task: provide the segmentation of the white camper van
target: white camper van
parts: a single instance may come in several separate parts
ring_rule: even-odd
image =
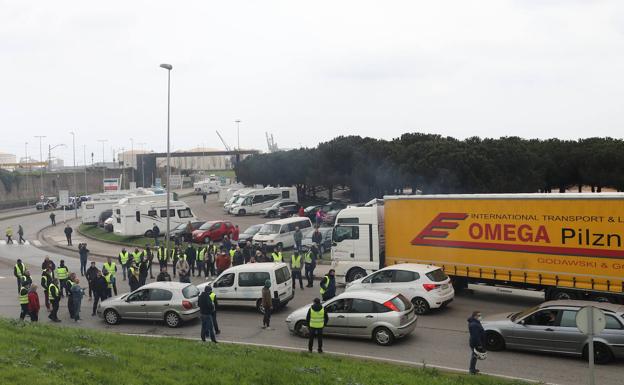
[[[118,204],[113,205],[114,233],[123,236],[138,236],[143,235],[147,237],[153,236],[152,229],[155,224],[158,227],[161,233],[166,233],[166,228],[167,212],[166,195],[161,195],[158,199],[146,201],[147,200],[135,200],[131,197],[122,199]],[[170,230],[183,223],[197,221],[187,204],[181,201],[175,201],[171,200],[169,216],[170,218]]]
[[[241,188],[235,191],[233,191],[231,197],[225,202],[223,207],[225,212],[228,213],[232,205],[237,200],[239,196],[248,192],[249,191],[253,190],[255,188],[248,187],[246,188]]]
[[[92,195],[88,201],[83,202],[80,209],[82,221],[83,224],[94,224],[98,223],[99,218],[102,212],[112,209],[113,205],[119,202],[119,200],[130,196],[140,196],[144,199],[150,199],[156,194],[152,191],[143,189],[138,189],[134,190],[127,190],[101,193]]]
[[[270,249],[280,246],[285,249],[294,246],[294,233],[297,227],[302,231],[304,239],[308,232],[312,232],[312,223],[308,217],[292,217],[268,222],[263,225],[259,232],[254,235],[253,240],[254,245],[265,246]]]
[[[230,205],[228,213],[236,215],[259,214],[262,209],[272,206],[274,203],[282,201],[298,202],[297,191],[296,187],[280,187],[276,188],[272,187],[267,187],[263,189],[253,189],[240,194],[239,194],[237,199]]]

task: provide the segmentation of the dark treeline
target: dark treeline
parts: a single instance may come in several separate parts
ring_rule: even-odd
[[[437,135],[410,133],[390,141],[355,136],[339,137],[310,149],[306,148],[251,156],[240,162],[236,170],[239,180],[246,184],[281,185],[297,185],[300,195],[305,195],[322,187],[332,191],[336,188],[349,188],[353,201],[363,201],[386,194],[401,193],[404,189],[421,190],[423,194],[444,193],[507,193],[564,191],[574,186],[588,185],[598,192],[606,187],[624,191],[624,141],[610,138],[591,138],[574,141],[553,139],[543,140],[508,137],[497,139],[482,139],[474,137],[463,140]]]

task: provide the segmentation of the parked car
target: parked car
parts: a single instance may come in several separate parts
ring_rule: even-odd
[[[185,242],[191,242],[193,237],[192,232],[200,228],[206,221],[192,221],[191,224],[191,232],[188,232],[187,229],[188,223],[182,223],[177,226],[172,230],[170,232],[170,238],[176,240],[174,239],[179,238]]]
[[[262,290],[266,280],[270,280],[274,308],[281,308],[287,306],[288,302],[294,298],[291,276],[289,267],[284,263],[252,263],[232,267],[226,270],[213,282],[208,282],[198,285],[198,290],[203,291],[206,285],[211,285],[219,301],[219,306],[226,305],[234,305],[249,304],[254,305],[259,313],[264,313],[264,309],[262,305]]]
[[[281,202],[276,202],[272,205],[269,207],[260,210],[260,214],[264,217],[274,218],[278,216],[279,214],[280,208],[288,206],[291,206],[296,205],[298,211],[299,204],[295,202],[289,201],[279,201]]]
[[[395,339],[407,336],[416,328],[417,316],[412,305],[405,297],[398,293],[373,290],[357,290],[343,293],[324,303],[324,308],[328,315],[328,322],[323,331],[323,335],[332,335],[373,339],[378,344],[384,346],[391,345]],[[291,313],[286,320],[290,332],[303,337],[308,337],[306,318],[310,305],[306,305]]]
[[[58,201],[56,197],[49,197],[37,202],[35,206],[36,210],[45,210],[54,209],[58,206]]]
[[[104,227],[105,225],[105,221],[110,218],[111,218],[113,214],[113,210],[111,209],[106,209],[108,210],[104,210],[99,216],[98,221],[98,226],[100,227]]]
[[[594,359],[597,364],[605,364],[616,358],[624,358],[624,305],[590,301],[570,300],[547,301],[537,306],[518,312],[500,314],[487,317],[482,323],[486,333],[486,349],[494,351],[502,350],[506,348],[557,353],[582,357],[586,359],[588,355],[588,337],[580,332],[576,325],[576,315],[581,308],[588,306],[593,306],[603,311],[606,317],[606,328],[599,334],[594,336]]]
[[[326,225],[334,226],[338,213],[342,210],[347,207],[347,203],[336,201],[335,202],[331,202],[323,207],[324,216],[323,219],[323,223]]]
[[[239,236],[238,244],[242,247],[249,241],[253,241],[253,236],[259,232],[263,225],[261,224],[257,224],[259,225],[253,225],[249,227],[242,233]]]
[[[104,222],[103,229],[108,232],[113,232],[114,230],[114,218],[112,217],[108,217]]]
[[[299,208],[300,210],[301,206],[299,203],[292,203],[288,205],[284,205],[279,208],[278,213],[277,215],[281,218],[285,218],[293,216],[298,216]]]
[[[196,230],[192,234],[193,242],[198,243],[209,243],[210,240],[215,241],[221,241],[226,234],[231,238],[232,235],[235,231],[234,224],[233,226],[231,222],[219,220],[220,221],[207,221]]]
[[[448,276],[437,266],[407,263],[392,265],[381,269],[365,277],[351,282],[347,284],[345,291],[381,289],[400,293],[404,296],[414,305],[416,313],[420,315],[428,313],[430,309],[444,307],[454,299],[454,289]]]
[[[333,227],[322,227],[318,229],[322,236],[322,241],[320,245],[320,250],[321,254],[323,254],[331,249],[332,243],[332,237]],[[315,231],[313,231],[306,233],[302,241],[302,246],[305,248],[310,248],[313,244],[312,238]]]
[[[147,320],[154,321],[160,320],[170,327],[178,327],[182,322],[194,319],[199,316],[198,297],[199,289],[192,284],[175,282],[153,282],[139,288],[135,291],[107,299],[99,303],[97,310],[97,315],[110,325],[118,324],[123,319]]]
[[[76,207],[77,204],[79,208],[79,201],[78,203],[75,197],[69,197],[67,205],[59,205],[58,208],[64,210],[74,210]]]
[[[304,212],[305,216],[309,217],[314,223],[317,211],[322,209],[323,213],[326,217],[328,213],[332,212],[333,217],[332,224],[337,214],[334,210],[340,210],[346,208],[347,204],[343,202],[339,201],[331,201],[324,204],[309,206],[305,208]]]

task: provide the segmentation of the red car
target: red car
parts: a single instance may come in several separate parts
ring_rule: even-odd
[[[215,241],[221,241],[226,234],[231,238],[236,231],[235,227],[231,222],[227,221],[208,221],[196,230],[192,232],[193,242],[198,243],[208,243],[210,240]]]

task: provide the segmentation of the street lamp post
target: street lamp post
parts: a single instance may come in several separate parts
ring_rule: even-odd
[[[241,120],[237,119],[235,122],[237,126],[237,148],[240,152],[240,133],[239,128]]]
[[[146,145],[147,144],[143,142],[141,143],[137,143],[140,147],[141,145],[141,152],[142,158],[141,158],[142,184],[143,189],[145,186],[144,164],[144,162],[143,155],[145,154],[144,149],[144,145]],[[138,168],[138,165],[137,166]]]
[[[131,181],[134,181],[134,165],[132,164],[136,163],[136,160],[134,152],[134,142],[133,138],[130,138],[131,144],[131,160],[130,164],[131,168],[131,177],[132,175]]]
[[[75,133],[73,132],[69,132],[72,136],[73,158],[73,174],[74,200],[74,204],[75,218],[77,218],[77,205],[78,201],[77,196],[77,192],[76,171],[76,161],[75,140]]]
[[[172,68],[172,64],[161,64],[160,67],[165,69],[168,71],[167,82],[167,157],[166,164],[167,168],[166,179],[166,192],[167,196],[166,199],[167,203],[166,232],[165,246],[168,250],[169,246],[170,218],[170,87],[170,76]]]
[[[105,154],[105,143],[108,141],[105,139],[100,139],[102,140],[98,140],[98,142],[102,143],[102,156],[103,174],[103,180],[102,182],[103,192],[105,192],[104,187],[104,179],[106,179],[106,174],[105,157],[104,152]]]
[[[40,182],[41,187],[40,188],[40,193],[42,196],[45,195],[44,192],[43,171],[43,167],[41,167]],[[39,139],[40,155],[40,162],[43,162],[42,147],[42,138],[46,138],[46,136],[36,136],[34,137]]]
[[[29,181],[30,165],[27,173],[26,174],[26,198],[27,206],[30,206],[29,199],[29,188],[28,183]],[[25,163],[26,161],[29,165],[30,164],[30,162],[28,158],[28,142],[25,142]]]
[[[88,195],[87,178],[87,163],[86,158],[87,160],[86,153],[86,145],[83,145],[83,152],[84,170],[84,181],[85,191],[85,195]]]

